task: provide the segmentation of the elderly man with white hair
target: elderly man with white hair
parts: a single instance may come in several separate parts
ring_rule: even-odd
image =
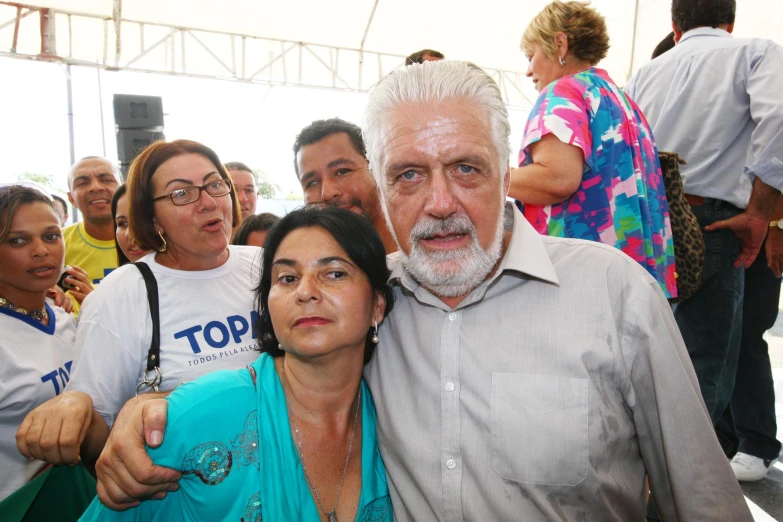
[[[363,134],[388,221],[401,251],[390,258],[396,306],[380,329],[378,351],[364,372],[377,406],[379,440],[397,520],[643,520],[647,475],[663,520],[752,520],[743,497],[717,442],[686,351],[660,286],[640,265],[612,247],[579,240],[539,236],[517,210],[504,202],[508,186],[509,124],[498,87],[486,73],[467,63],[442,61],[415,65],[393,72],[379,83],[369,100]],[[152,466],[142,450],[142,436],[161,435],[165,413],[161,402],[147,401],[128,410],[128,427],[116,435],[133,440],[102,456],[99,474],[103,498],[115,504],[169,489],[176,474]]]

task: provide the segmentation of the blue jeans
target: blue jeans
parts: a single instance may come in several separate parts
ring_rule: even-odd
[[[731,397],[733,391],[741,342],[744,283],[744,267],[734,269],[733,264],[741,252],[741,241],[729,230],[720,230],[712,232],[703,231],[706,251],[701,287],[695,295],[679,304],[673,312],[686,345],[700,385],[702,395],[714,425],[719,421]],[[723,201],[706,198],[704,205],[692,207],[702,229],[707,225],[739,215],[743,211]]]
[[[720,230],[711,232],[703,231],[706,251],[701,287],[692,297],[673,306],[673,312],[693,364],[707,409],[714,426],[718,423],[732,396],[741,342],[744,283],[744,267],[736,269],[732,265],[741,252],[741,242],[730,230]],[[702,229],[708,225],[737,215],[743,211],[721,200],[705,199],[704,205],[691,207]],[[647,505],[646,520],[650,522],[661,520],[651,498]]]
[[[738,362],[736,380],[730,403],[721,420],[715,427],[719,440],[729,458],[739,451],[763,459],[770,460],[777,457],[781,449],[781,443],[776,439],[777,431],[775,408],[775,393],[767,342],[763,338],[764,333],[774,326],[777,318],[781,287],[781,282],[767,265],[764,244],[752,265],[745,272],[745,288],[743,316],[742,342]]]

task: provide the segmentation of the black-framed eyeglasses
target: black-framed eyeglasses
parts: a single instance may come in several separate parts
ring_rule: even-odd
[[[199,200],[202,191],[206,191],[211,197],[218,197],[227,195],[231,192],[232,186],[231,181],[226,179],[221,178],[213,181],[203,186],[199,186],[193,185],[174,190],[168,194],[154,198],[153,201],[169,198],[173,204],[179,206],[193,203]]]

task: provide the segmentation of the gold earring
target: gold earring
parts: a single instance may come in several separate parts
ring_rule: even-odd
[[[167,248],[167,243],[163,235],[162,231],[158,230],[158,234],[162,242],[162,244],[158,249],[159,252],[166,252]]]

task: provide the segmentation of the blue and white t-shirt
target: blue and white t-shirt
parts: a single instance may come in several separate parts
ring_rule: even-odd
[[[218,268],[202,271],[185,271],[168,268],[157,263],[154,252],[139,260],[148,264],[156,278],[159,292],[161,391],[170,391],[180,384],[218,369],[238,369],[257,359],[255,322],[256,314],[253,310],[253,289],[260,277],[261,248],[230,245],[228,261]],[[81,351],[77,370],[73,375],[68,390],[81,390],[92,396],[95,408],[111,426],[118,411],[126,401],[134,396],[137,384],[143,380],[152,334],[152,326],[145,283],[136,266],[126,265],[112,272],[95,290],[81,311],[76,342]]]
[[[76,323],[72,316],[58,307],[47,304],[46,307],[50,317],[48,327],[29,317],[0,307],[0,356],[2,360],[0,367],[0,478],[0,501],[33,478],[47,463],[41,461],[29,461],[18,452],[15,439],[16,431],[27,414],[35,408],[63,391],[70,378],[75,353]]]

